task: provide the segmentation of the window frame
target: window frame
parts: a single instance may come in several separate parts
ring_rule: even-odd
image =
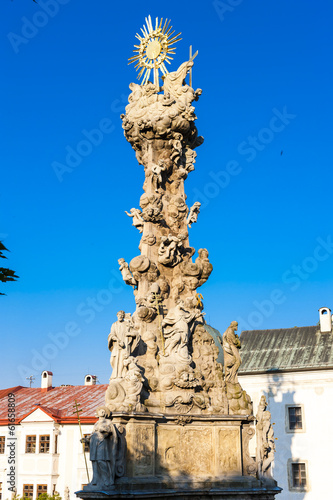
[[[36,489],[36,499],[38,499],[40,495],[42,495],[44,493],[48,494],[47,493],[47,484],[37,484]],[[39,488],[42,488],[42,491],[39,492]]]
[[[303,404],[292,403],[294,404],[289,404],[285,405],[285,429],[286,433],[291,433],[293,434],[298,433],[302,433],[306,432],[305,420],[304,415],[304,408]],[[301,410],[302,429],[291,429],[290,426],[289,409],[292,408],[300,408]]]
[[[0,436],[0,454],[5,454],[5,448],[6,440],[6,436]]]
[[[31,454],[36,453],[37,443],[37,436],[35,435],[26,435],[25,446],[25,453],[27,454]],[[28,438],[35,438],[34,441],[34,451],[28,451],[28,444],[31,444],[33,441],[28,442]]]
[[[289,491],[301,493],[310,491],[310,485],[308,467],[308,460],[298,459],[293,458],[288,460],[287,464],[288,470],[288,483]],[[302,486],[294,486],[293,479],[293,468],[292,466],[296,464],[304,464],[305,468],[305,471],[306,485]]]
[[[23,492],[22,494],[23,498],[34,498],[34,484],[23,484]],[[26,487],[32,487],[30,488],[29,489],[29,495],[26,495],[25,488]]]
[[[39,444],[38,449],[40,454],[45,454],[50,453],[50,446],[51,442],[50,438],[50,434],[46,435],[45,436],[44,434],[39,436]],[[47,447],[47,451],[42,450],[42,448],[45,444]],[[48,440],[45,440],[41,438],[48,438]]]

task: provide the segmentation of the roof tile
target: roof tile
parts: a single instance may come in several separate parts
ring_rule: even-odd
[[[0,422],[3,423],[7,418],[8,409],[7,396],[10,392],[15,392],[16,422],[20,421],[25,416],[30,413],[39,406],[53,416],[53,418],[59,422],[68,423],[76,420],[73,407],[76,399],[81,406],[80,417],[82,421],[91,420],[96,420],[96,408],[105,404],[105,392],[108,386],[104,383],[103,385],[81,386],[62,386],[53,388],[45,392],[38,388],[28,388],[18,386],[15,391],[11,389],[7,389],[0,391]]]
[[[307,327],[298,327],[285,329],[263,330],[255,330],[242,332],[240,337],[242,346],[241,351],[242,364],[239,371],[241,373],[261,372],[265,371],[306,369],[333,368],[333,334],[321,334],[317,326],[309,326]]]

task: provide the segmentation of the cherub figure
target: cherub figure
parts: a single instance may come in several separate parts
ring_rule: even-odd
[[[137,282],[130,272],[128,263],[123,259],[125,258],[120,258],[119,260],[118,258],[119,269],[122,275],[123,279],[125,283],[131,286],[135,289],[136,288],[138,284]]]
[[[201,203],[199,202],[195,202],[191,208],[188,216],[186,222],[190,228],[193,223],[197,222],[198,215],[200,212]]]
[[[162,174],[166,169],[166,164],[164,160],[160,159],[156,165],[155,163],[151,166],[152,178],[152,185],[156,192],[157,192],[159,187],[161,186],[163,181]]]
[[[138,209],[134,208],[132,208],[131,207],[130,212],[125,211],[126,214],[133,219],[132,225],[138,229],[141,234],[143,232],[144,222],[144,221],[141,214],[143,213]]]

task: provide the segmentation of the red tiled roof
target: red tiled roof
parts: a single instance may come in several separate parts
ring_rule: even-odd
[[[73,414],[74,410],[75,398],[80,405],[80,418],[82,423],[93,423],[97,421],[96,410],[99,406],[104,406],[105,402],[105,392],[108,386],[104,383],[103,385],[81,386],[62,386],[43,391],[39,388],[17,387],[0,391],[0,425],[8,425],[7,415],[8,413],[8,401],[6,396],[10,393],[15,393],[15,423],[19,423],[24,418],[31,413],[38,407],[54,419],[57,423],[73,423],[77,422],[76,414]]]
[[[23,386],[16,386],[14,387],[0,390],[0,400],[8,395],[8,394],[17,392],[19,390],[23,388]]]

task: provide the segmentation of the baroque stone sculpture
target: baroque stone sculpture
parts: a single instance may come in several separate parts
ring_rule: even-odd
[[[138,59],[144,84],[130,84],[129,104],[121,117],[125,136],[135,152],[139,167],[144,170],[145,176],[139,209],[132,208],[127,214],[141,234],[140,253],[127,264],[123,258],[119,259],[120,271],[125,282],[134,289],[136,307],[133,314],[119,311],[108,338],[112,371],[103,411],[107,418],[96,424],[90,443],[110,439],[106,456],[113,456],[117,433],[112,425],[125,425],[128,450],[125,475],[119,482],[120,491],[133,491],[142,479],[146,488],[161,489],[159,477],[163,477],[171,489],[182,484],[183,476],[190,477],[194,488],[208,481],[209,487],[223,488],[223,478],[239,477],[237,498],[247,499],[253,484],[261,499],[260,487],[268,499],[272,499],[278,490],[273,480],[268,489],[255,483],[258,470],[249,453],[249,441],[254,436],[252,406],[250,398],[238,383],[237,373],[241,362],[237,323],[232,322],[222,337],[218,332],[214,337],[205,321],[202,294],[197,291],[208,279],[213,269],[207,249],[201,248],[195,257],[195,249],[190,246],[188,230],[197,219],[200,208],[199,202],[188,208],[183,183],[194,167],[197,147],[203,143],[203,138],[198,135],[193,104],[201,94],[201,89],[195,90],[184,80],[193,67],[193,56],[173,72],[167,73],[164,65],[168,52],[168,30],[157,22],[154,28],[149,17],[142,38],[139,34]],[[97,461],[92,487],[103,483],[113,487],[115,474],[112,468],[113,458],[100,464],[93,451],[90,459]],[[258,438],[260,471],[267,476],[272,449],[264,448],[268,432],[263,430]],[[161,88],[157,68],[165,74]],[[154,72],[154,83],[148,80],[152,68]],[[258,422],[267,421],[258,413]],[[110,475],[108,484],[105,476],[107,469]],[[247,475],[246,489],[242,478]],[[192,498],[190,489],[186,498]]]
[[[241,344],[238,335],[234,333],[238,328],[238,322],[233,321],[223,335],[224,366],[227,397],[229,401],[230,414],[245,414],[252,413],[252,408],[251,399],[241,387],[238,381],[238,370],[241,364],[241,360],[239,351],[241,347]]]
[[[143,231],[144,221],[142,217],[142,212],[138,209],[134,208],[130,208],[130,213],[126,211],[125,212],[129,217],[133,218],[133,223],[132,225],[136,227],[139,231],[141,234]]]
[[[195,222],[197,222],[198,215],[200,211],[201,203],[199,202],[195,202],[193,206],[191,208],[189,212],[189,214],[186,221],[189,227]]]
[[[86,491],[108,491],[114,487],[115,477],[121,477],[124,471],[122,465],[118,466],[124,461],[125,447],[123,436],[122,438],[123,428],[117,429],[116,426],[103,416],[100,416],[97,422],[96,422],[90,435],[81,439],[81,442],[88,444],[90,453],[90,459],[92,463],[93,475],[91,482],[85,487]]]
[[[117,313],[118,321],[113,324],[108,339],[108,345],[111,352],[111,358],[110,362],[112,369],[111,379],[123,378],[126,371],[126,367],[124,362],[126,358],[128,358],[131,352],[131,346],[137,335],[134,324],[129,314],[127,318],[124,311],[120,311]]]
[[[258,408],[257,417],[257,450],[258,472],[259,477],[272,477],[272,463],[274,459],[275,445],[274,433],[271,421],[271,413],[266,410],[267,406],[266,396],[262,396]]]

